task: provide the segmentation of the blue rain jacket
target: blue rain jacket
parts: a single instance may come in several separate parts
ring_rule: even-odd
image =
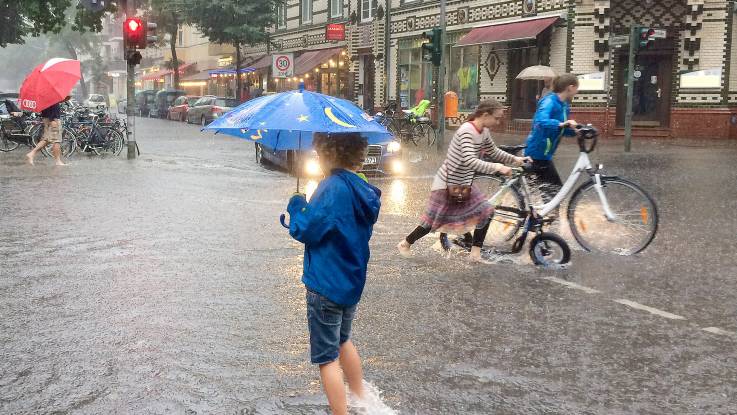
[[[527,139],[525,154],[535,160],[551,160],[558,146],[562,136],[576,136],[576,131],[570,128],[560,129],[559,124],[567,120],[570,111],[568,103],[561,101],[558,95],[554,93],[550,93],[540,99],[532,124],[532,129]]]
[[[381,204],[380,199],[381,191],[353,172],[340,169],[333,171],[332,175],[321,182],[308,203],[303,195],[295,195],[290,199],[287,209],[290,216],[290,235],[295,239],[305,244],[305,249],[302,281],[306,287],[326,297],[337,304],[351,306],[358,303],[365,285],[367,265],[370,256],[369,243],[372,233],[373,226],[377,221]]]

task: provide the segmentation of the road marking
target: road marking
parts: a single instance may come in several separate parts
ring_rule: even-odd
[[[705,327],[707,328],[702,328],[702,330],[710,333],[721,335],[733,337],[737,337],[737,333],[728,331],[717,327]]]
[[[575,289],[580,290],[589,294],[596,294],[601,292],[597,290],[587,287],[568,281],[555,277],[544,277],[543,279],[553,282]]]
[[[674,314],[661,310],[624,299],[617,299],[613,301],[627,306],[636,309],[646,311],[652,314],[660,316],[666,318],[676,320],[686,320],[685,317]]]

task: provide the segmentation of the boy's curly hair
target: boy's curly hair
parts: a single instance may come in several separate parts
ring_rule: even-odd
[[[368,141],[358,133],[315,133],[313,137],[313,145],[318,154],[318,156],[334,168],[355,169],[360,168],[364,162],[368,145]]]

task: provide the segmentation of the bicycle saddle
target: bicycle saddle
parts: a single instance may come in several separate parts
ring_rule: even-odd
[[[523,150],[527,147],[524,143],[520,145],[500,145],[497,147],[503,151],[504,151],[513,155],[517,155]]]

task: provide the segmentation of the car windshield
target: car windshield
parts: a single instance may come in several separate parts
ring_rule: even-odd
[[[238,105],[238,100],[234,99],[226,99],[218,98],[220,99],[216,99],[215,104],[216,106],[223,107],[237,107]]]
[[[191,97],[187,99],[187,102],[189,106],[193,106],[197,103],[200,98],[201,97]]]

